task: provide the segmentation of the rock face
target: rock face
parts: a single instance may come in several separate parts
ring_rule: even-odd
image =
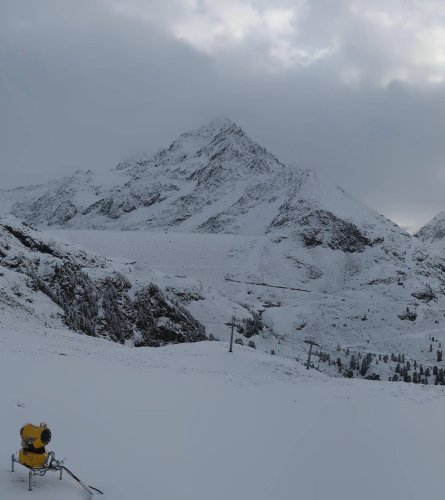
[[[190,315],[186,309],[166,298],[162,291],[153,283],[133,284],[126,276],[128,269],[120,268],[107,259],[93,256],[79,250],[75,250],[54,241],[46,241],[41,234],[12,219],[0,219],[0,298],[0,302],[14,309],[21,309],[29,314],[38,316],[42,310],[33,311],[32,306],[38,294],[43,295],[60,316],[65,324],[74,330],[92,336],[98,336],[122,343],[132,343],[137,346],[155,346],[170,343],[192,342],[206,339],[204,327]]]
[[[309,204],[304,200],[297,200],[296,207],[289,203],[285,203],[280,209],[280,213],[272,222],[266,231],[270,232],[284,228],[288,228],[295,232],[295,225],[300,229],[296,231],[305,247],[310,247],[324,246],[336,250],[341,250],[349,253],[358,252],[362,252],[366,246],[371,246],[372,242],[354,223],[341,219],[331,212],[323,209],[319,209]]]
[[[53,181],[46,185],[41,185],[26,187],[0,192],[0,206],[4,212],[9,211],[18,218],[32,225],[63,226],[75,217],[83,203],[93,199],[103,191],[104,187],[94,185],[95,175],[90,171],[83,172],[79,170],[72,175]]]

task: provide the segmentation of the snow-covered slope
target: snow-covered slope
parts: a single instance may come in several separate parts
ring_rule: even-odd
[[[421,240],[428,243],[442,243],[442,245],[445,245],[445,212],[441,212],[419,230],[415,235],[417,237]]]
[[[124,183],[125,179],[116,172],[112,172],[108,175],[97,175],[90,170],[86,171],[78,170],[73,174],[53,181],[47,184],[16,188],[9,190],[0,190],[0,209],[3,214],[11,213],[20,219],[34,225],[62,226],[67,223],[87,206],[94,203],[109,192],[110,187],[120,183]]]
[[[91,255],[81,250],[44,237],[39,233],[13,219],[0,219],[0,307],[2,311],[0,324],[12,325],[18,318],[20,322],[47,326],[65,324],[77,331],[92,336],[99,336],[123,343],[138,345],[158,345],[170,343],[197,341],[205,339],[205,330],[189,313],[186,309],[168,299],[158,287],[149,281],[133,276],[135,268],[130,265]],[[149,276],[150,270],[145,270],[145,277]]]
[[[441,333],[445,305],[441,289],[442,259],[423,254],[420,247],[410,249],[402,259],[383,251],[384,258],[377,253],[362,252],[351,254],[324,248],[300,249],[289,240],[267,236],[218,235],[185,233],[59,230],[50,232],[63,240],[83,245],[98,254],[124,257],[136,263],[139,269],[152,267],[163,272],[162,287],[185,301],[192,314],[204,324],[208,333],[226,341],[229,337],[232,313],[236,316],[235,338],[242,342],[254,341],[258,349],[293,358],[306,359],[307,347],[303,340],[312,335],[334,362],[339,357],[347,367],[350,363],[350,353],[361,356],[369,352],[382,356],[404,353],[413,366],[415,360],[432,368],[435,363],[438,343],[429,339],[430,332]],[[249,317],[249,311],[260,311],[265,327],[248,339],[243,332],[243,318]],[[385,379],[393,375],[397,363],[385,363],[380,360],[369,370]],[[338,374],[337,368],[321,363],[320,368],[332,374]],[[284,250],[292,251],[297,261],[285,257]],[[397,263],[406,270],[406,275],[397,275]],[[369,252],[378,252],[374,246]]]
[[[80,478],[104,491],[103,500],[173,500],[225,500],[229,498],[251,500],[331,499],[336,500],[375,499],[409,500],[440,497],[443,491],[442,468],[445,435],[441,432],[445,401],[442,388],[328,378],[314,371],[309,372],[296,362],[238,346],[234,354],[227,354],[227,343],[209,342],[164,347],[135,349],[53,328],[20,330],[0,328],[0,425],[3,430],[0,450],[3,461],[0,470],[0,499],[5,500],[79,500],[87,498],[81,488],[66,475],[61,482],[55,472],[34,479],[33,493],[27,491],[28,471],[17,464],[14,474],[8,470],[10,457],[20,446],[19,428],[25,423],[46,421],[52,432],[52,440],[48,447]]]

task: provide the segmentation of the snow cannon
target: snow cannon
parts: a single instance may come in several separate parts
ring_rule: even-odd
[[[27,423],[20,430],[22,448],[19,450],[18,457],[13,453],[11,457],[11,472],[14,472],[14,465],[17,463],[29,469],[28,476],[28,490],[32,491],[34,477],[38,476],[43,477],[48,471],[59,472],[59,479],[62,480],[62,473],[64,471],[81,486],[87,491],[90,497],[94,494],[104,494],[101,490],[85,483],[81,480],[66,467],[63,460],[58,460],[53,451],[46,452],[45,447],[50,443],[52,435],[50,430],[46,424],[41,422],[39,426]]]
[[[51,440],[51,431],[45,423],[42,423],[38,426],[28,423],[23,426],[20,430],[20,434],[22,441],[22,449],[19,450],[19,462],[23,465],[29,468],[40,468],[46,464],[48,460],[48,454],[45,449],[45,446],[48,445]]]

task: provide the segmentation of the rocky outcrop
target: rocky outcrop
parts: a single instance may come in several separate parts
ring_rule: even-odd
[[[206,339],[205,329],[186,309],[166,297],[158,286],[152,283],[134,285],[123,273],[118,271],[110,260],[91,256],[81,251],[76,251],[54,241],[44,241],[41,234],[11,219],[0,219],[0,269],[8,270],[26,278],[27,293],[31,302],[33,293],[40,292],[44,294],[55,304],[60,307],[64,323],[73,330],[92,336],[102,337],[121,343],[131,343],[137,346],[157,346],[172,343],[193,342]],[[0,272],[0,283],[3,276]],[[10,298],[15,294],[13,289]]]

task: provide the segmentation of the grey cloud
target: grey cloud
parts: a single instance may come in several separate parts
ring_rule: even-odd
[[[292,7],[298,15],[292,20],[294,31],[284,33],[283,41],[309,53],[331,46],[329,54],[303,66],[297,59],[284,67],[270,59],[268,38],[249,31],[243,40],[205,50],[177,38],[172,27],[188,13],[185,1],[159,2],[42,1],[0,2],[0,167],[3,187],[42,181],[79,168],[108,169],[125,156],[158,149],[183,131],[197,126],[216,115],[225,114],[243,126],[249,134],[285,161],[315,168],[345,187],[352,195],[404,225],[417,226],[444,208],[445,147],[442,135],[445,125],[445,88],[442,83],[428,84],[425,74],[444,72],[427,60],[422,66],[415,62],[415,44],[408,38],[414,26],[424,29],[437,23],[432,13],[427,18],[426,7],[440,17],[442,9],[438,2],[424,2],[421,12],[416,10],[416,2],[373,2],[373,12],[366,14],[366,1],[347,1],[279,2],[250,2],[255,8]],[[393,29],[376,20],[385,5],[397,28]],[[210,2],[201,2],[201,15],[206,15]]]

